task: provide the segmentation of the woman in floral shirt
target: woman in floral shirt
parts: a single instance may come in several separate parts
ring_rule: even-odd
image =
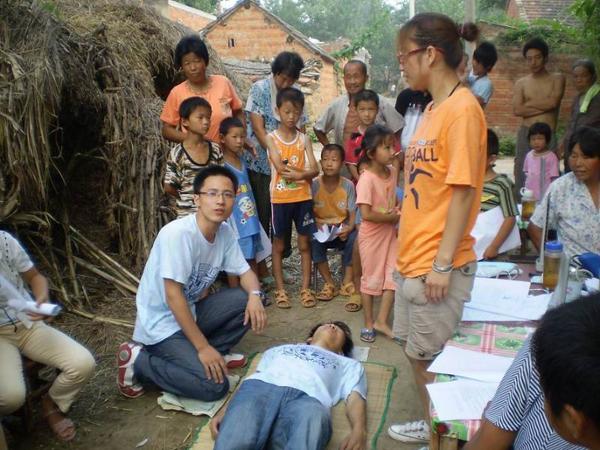
[[[549,217],[547,227],[558,230],[558,239],[563,243],[566,255],[570,257],[587,252],[600,253],[600,130],[589,127],[582,127],[575,131],[569,150],[569,162],[572,172],[561,177],[552,183],[543,200],[539,205],[530,221],[528,231],[532,240],[539,250],[542,240],[542,233],[545,217]]]
[[[245,162],[249,170],[249,178],[256,201],[259,218],[264,229],[268,232],[270,228],[271,218],[271,206],[269,190],[270,179],[270,167],[267,154],[266,135],[278,128],[279,116],[276,110],[276,95],[279,90],[292,86],[299,79],[300,73],[304,66],[303,59],[295,52],[282,52],[274,60],[272,64],[272,74],[268,77],[254,83],[250,90],[245,110],[247,114],[249,124],[248,129],[248,136],[256,150],[256,159],[248,153],[244,155]],[[298,128],[303,130],[304,126],[307,121],[306,115],[304,113],[298,123]]]

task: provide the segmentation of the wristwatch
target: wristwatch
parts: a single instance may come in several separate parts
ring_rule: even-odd
[[[264,300],[265,296],[264,292],[261,290],[253,290],[249,292],[249,294],[258,296],[261,300]]]

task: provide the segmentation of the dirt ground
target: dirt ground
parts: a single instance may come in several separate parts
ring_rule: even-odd
[[[9,448],[17,450],[50,449],[79,449],[83,450],[102,449],[135,449],[137,445],[145,441],[145,445],[138,447],[147,450],[163,450],[184,449],[190,444],[196,429],[204,420],[184,413],[163,411],[155,402],[159,392],[149,392],[141,398],[133,400],[125,399],[118,394],[115,384],[116,371],[115,354],[118,344],[131,336],[131,329],[91,321],[66,313],[55,325],[64,329],[92,350],[97,360],[97,369],[91,382],[85,387],[70,414],[78,427],[78,434],[73,442],[66,444],[58,442],[38,415],[34,433],[23,433],[19,420],[5,423]],[[303,309],[296,298],[291,310],[280,310],[273,306],[268,307],[269,325],[264,334],[259,336],[249,332],[235,351],[250,354],[276,345],[302,341],[310,327],[320,321],[333,319],[346,321],[351,327],[357,345],[368,345],[360,342],[358,336],[362,323],[362,313],[349,313],[344,310],[344,298],[339,297],[330,302],[321,302],[313,309]],[[395,421],[415,420],[422,416],[409,365],[398,346],[389,340],[379,336],[376,342],[370,345],[369,361],[385,362],[397,368],[398,376],[394,384],[387,422],[378,442],[378,450],[407,450],[418,449],[419,445],[403,445],[390,439],[386,433],[387,425]],[[133,321],[135,317],[135,305],[133,297],[127,298],[111,295],[101,303],[92,306],[97,314]],[[299,259],[296,250],[286,263],[287,270],[299,280]],[[512,176],[512,158],[498,161],[497,171]],[[290,287],[290,292],[298,292],[298,284]]]

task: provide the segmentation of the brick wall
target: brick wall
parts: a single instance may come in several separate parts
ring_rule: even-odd
[[[308,48],[288,33],[279,23],[272,20],[250,2],[247,6],[242,6],[223,22],[218,24],[206,34],[206,39],[221,57],[245,60],[257,60],[270,61],[282,51],[295,51],[305,59],[320,59],[323,63],[319,86],[316,92],[308,98],[307,104],[311,121],[315,120],[319,114],[333,98],[339,95],[333,63],[325,59],[318,53]]]
[[[520,124],[521,118],[513,115],[512,101],[514,82],[529,73],[527,66],[519,48],[505,47],[498,47],[499,60],[490,75],[494,88],[494,94],[485,111],[489,126],[502,134],[515,134]],[[572,101],[576,94],[571,75],[571,66],[575,60],[581,57],[580,55],[551,54],[547,67],[550,72],[563,72],[566,76],[567,82],[564,96],[560,107],[559,126],[568,120]]]

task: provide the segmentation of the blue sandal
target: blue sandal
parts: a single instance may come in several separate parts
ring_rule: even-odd
[[[364,328],[362,328],[360,332],[360,340],[367,343],[371,343],[375,341],[376,337],[376,333],[374,329]]]

